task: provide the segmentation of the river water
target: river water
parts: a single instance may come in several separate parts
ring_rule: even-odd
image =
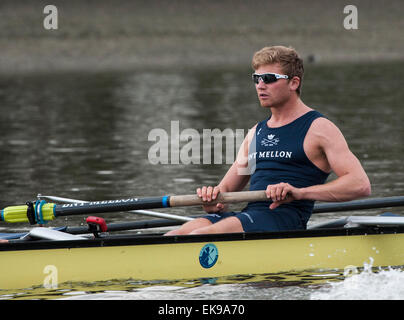
[[[168,194],[191,194],[199,186],[217,184],[229,167],[237,148],[231,145],[204,144],[204,138],[210,130],[217,129],[234,134],[234,145],[238,144],[235,136],[244,134],[258,121],[267,117],[268,113],[259,106],[248,68],[206,68],[162,69],[152,70],[136,70],[124,72],[72,73],[37,73],[0,76],[0,130],[0,207],[24,203],[35,198],[38,193],[86,200],[116,199],[135,196],[158,196]],[[340,127],[352,150],[362,163],[372,183],[372,197],[404,195],[404,165],[401,157],[404,150],[403,110],[404,62],[387,62],[369,64],[307,65],[302,94],[305,103],[321,112]],[[385,270],[381,272],[371,272],[364,271],[347,279],[337,270],[334,274],[284,275],[277,281],[257,279],[252,283],[219,283],[135,284],[130,282],[71,286],[56,293],[19,291],[3,293],[5,299],[25,297],[90,299],[201,299],[214,296],[220,299],[282,299],[391,298],[404,299],[401,270]],[[126,213],[101,215],[109,222],[145,219],[149,218]],[[310,224],[357,213],[313,214]],[[83,225],[84,217],[76,217],[50,222],[48,226],[65,225]],[[173,208],[169,213],[184,215],[201,214],[200,208]],[[28,230],[27,224],[7,225],[3,223],[0,227],[0,232]],[[359,214],[374,215],[381,214],[382,209],[363,211]],[[390,281],[389,294],[379,288]],[[390,212],[401,213],[402,208],[392,208]],[[358,290],[367,292],[369,296],[360,295]]]

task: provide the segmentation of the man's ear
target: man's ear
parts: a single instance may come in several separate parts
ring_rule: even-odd
[[[289,82],[289,86],[292,91],[296,91],[300,84],[300,78],[296,76],[294,76]]]

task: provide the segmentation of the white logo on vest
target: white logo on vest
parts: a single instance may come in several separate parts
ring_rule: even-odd
[[[266,137],[268,138],[263,138],[261,142],[261,145],[264,146],[272,146],[277,145],[280,140],[279,138],[275,138],[275,135],[271,134]]]

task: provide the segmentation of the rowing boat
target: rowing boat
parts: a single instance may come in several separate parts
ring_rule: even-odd
[[[319,269],[343,269],[352,265],[360,267],[372,258],[374,267],[404,265],[404,226],[398,225],[381,226],[376,221],[374,225],[364,225],[348,228],[323,228],[289,232],[245,233],[165,237],[160,234],[130,235],[118,235],[89,239],[82,236],[70,235],[70,239],[58,240],[41,239],[40,235],[32,233],[39,241],[19,241],[0,245],[0,286],[3,289],[23,288],[43,284],[51,279],[57,283],[80,281],[91,282],[115,279],[168,280],[210,278],[235,275],[257,274]],[[64,232],[52,230],[54,236]],[[39,229],[51,231],[47,228],[34,228],[35,232]],[[386,216],[384,220],[385,225],[390,220]]]
[[[353,266],[360,267],[372,260],[373,267],[398,266],[404,265],[404,217],[384,216],[352,216],[311,227],[306,230],[289,231],[175,236],[164,236],[160,233],[130,234],[132,233],[109,235],[98,231],[93,234],[71,234],[66,229],[59,230],[37,226],[24,236],[6,243],[0,243],[0,289],[14,289],[68,282],[92,282],[116,279],[158,280],[198,279],[253,274],[278,273],[282,272],[312,270],[342,269]]]

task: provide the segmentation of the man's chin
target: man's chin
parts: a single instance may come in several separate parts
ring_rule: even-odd
[[[271,104],[267,101],[260,101],[260,103],[261,107],[266,108],[270,108],[271,106]]]

